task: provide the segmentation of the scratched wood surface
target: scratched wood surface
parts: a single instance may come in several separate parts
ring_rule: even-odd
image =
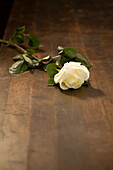
[[[12,57],[18,53],[15,50],[2,45],[0,49],[0,170],[113,170],[113,5],[112,1],[100,0],[86,0],[74,1],[62,0],[54,1],[50,0],[46,1],[38,0],[31,1],[25,0],[15,0],[7,24],[4,35],[4,39],[9,39],[15,29],[15,28],[26,25],[26,32],[36,34],[39,38],[44,50],[39,52],[39,57],[43,57],[49,54],[56,55],[57,51],[56,49],[58,45],[67,46],[73,46],[79,49],[79,51],[89,59],[93,65],[91,69],[90,84],[88,87],[82,87],[78,90],[61,91],[58,87],[47,87],[47,83],[48,77],[46,73],[40,70],[37,70],[33,73],[29,71],[25,73],[16,75],[9,75],[8,68],[13,62]]]

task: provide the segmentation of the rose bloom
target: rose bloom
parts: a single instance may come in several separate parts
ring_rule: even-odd
[[[61,70],[54,76],[54,79],[55,83],[59,83],[60,84],[60,88],[64,90],[66,90],[70,88],[77,89],[81,87],[81,86],[84,82],[85,81],[89,79],[89,72],[87,68],[79,62],[68,62],[70,63],[65,63]]]

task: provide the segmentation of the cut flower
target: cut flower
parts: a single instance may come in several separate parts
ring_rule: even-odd
[[[60,88],[64,90],[66,90],[70,88],[77,89],[81,87],[85,80],[86,82],[89,78],[89,72],[87,68],[79,62],[71,62],[73,61],[69,62],[68,64],[68,62],[64,64],[64,65],[60,71],[54,76],[54,80],[56,84],[58,83],[60,84]]]

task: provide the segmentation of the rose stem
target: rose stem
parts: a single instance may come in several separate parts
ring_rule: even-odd
[[[61,57],[61,55],[57,55],[57,56],[52,57],[53,59]]]
[[[14,43],[12,43],[8,46],[12,46],[15,47],[20,51],[26,54],[26,50],[18,45]],[[6,44],[8,44],[8,41],[0,39],[0,42]],[[36,56],[32,55],[31,56],[37,60],[39,60]]]

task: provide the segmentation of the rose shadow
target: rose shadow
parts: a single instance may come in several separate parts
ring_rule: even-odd
[[[55,86],[55,88],[60,90],[61,92],[62,93],[69,96],[73,96],[81,99],[84,100],[87,98],[97,98],[103,96],[105,96],[105,94],[102,90],[94,88],[93,86],[92,88],[90,81],[88,86],[82,86],[81,88],[74,90],[76,89],[70,89],[65,91],[61,89],[57,86]]]

